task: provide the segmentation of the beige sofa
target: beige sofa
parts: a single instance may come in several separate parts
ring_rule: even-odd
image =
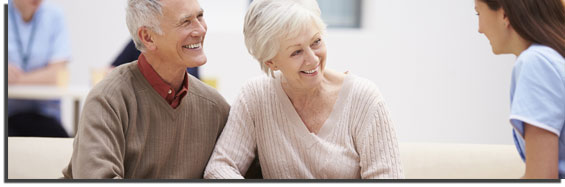
[[[505,179],[518,178],[524,173],[524,164],[519,157],[513,145],[490,145],[468,144],[426,143],[400,143],[400,152],[406,178],[409,179]],[[72,138],[52,138],[8,137],[8,179],[54,179],[62,177],[61,171],[69,162],[72,152]]]

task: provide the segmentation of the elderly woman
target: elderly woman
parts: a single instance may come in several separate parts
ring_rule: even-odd
[[[326,69],[326,49],[324,39],[325,25],[320,17],[320,10],[315,0],[254,0],[245,16],[244,31],[246,45],[251,55],[258,60],[262,68],[270,77],[260,77],[247,83],[233,104],[227,123],[220,137],[205,171],[204,178],[241,178],[255,157],[259,157],[263,177],[267,179],[326,179],[330,178],[337,179],[403,178],[395,132],[383,98],[374,84],[367,80],[348,73],[341,73]]]

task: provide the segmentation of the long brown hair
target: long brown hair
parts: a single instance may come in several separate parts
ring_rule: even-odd
[[[531,42],[549,46],[565,57],[565,8],[561,0],[480,0],[488,5],[489,9],[496,11],[502,8],[508,18],[513,29],[523,38]]]

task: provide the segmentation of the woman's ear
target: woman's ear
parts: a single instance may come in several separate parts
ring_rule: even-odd
[[[499,14],[501,14],[501,18],[504,20],[502,20],[505,28],[511,28],[510,25],[511,27],[509,19],[505,12],[501,7],[499,10]]]
[[[264,62],[265,64],[266,65],[273,71],[279,70],[277,65],[271,60]]]
[[[147,50],[154,50],[156,49],[156,45],[154,40],[153,39],[154,32],[146,27],[141,27],[140,29],[139,27],[137,34],[144,46]]]

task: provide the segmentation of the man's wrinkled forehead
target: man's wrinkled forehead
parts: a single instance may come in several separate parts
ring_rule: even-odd
[[[177,19],[177,20],[184,19],[201,14],[203,10],[197,0],[161,0],[162,5],[163,9],[163,15],[167,16],[168,15],[173,17]]]

